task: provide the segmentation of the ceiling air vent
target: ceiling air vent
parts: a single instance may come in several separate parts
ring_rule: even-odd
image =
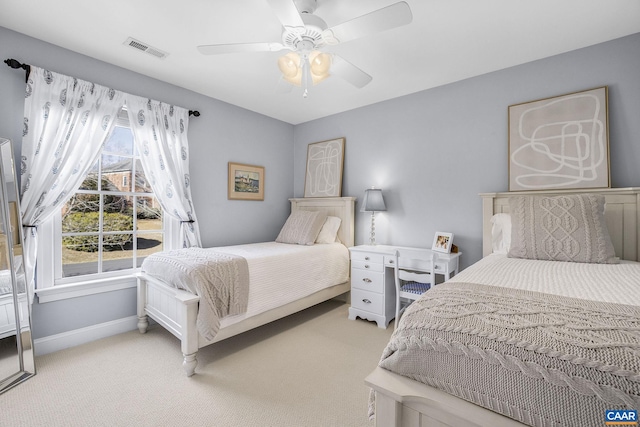
[[[131,37],[130,37],[123,43],[126,45],[138,50],[142,51],[158,58],[163,59],[168,56],[168,53],[156,48],[150,46],[142,42]]]

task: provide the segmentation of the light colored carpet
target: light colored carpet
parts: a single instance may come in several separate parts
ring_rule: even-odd
[[[179,341],[158,325],[143,335],[134,331],[36,358],[37,375],[0,396],[0,426],[26,426],[259,426],[296,427],[319,426],[353,427],[374,425],[367,418],[368,389],[362,380],[374,369],[392,332],[392,326],[385,330],[378,328],[374,322],[347,320],[348,305],[335,301],[329,301],[288,317],[199,350],[197,374],[188,379],[183,372]]]

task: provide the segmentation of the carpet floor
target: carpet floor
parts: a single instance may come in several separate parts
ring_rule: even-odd
[[[83,426],[202,426],[347,427],[374,426],[367,418],[368,389],[362,380],[374,369],[392,332],[392,326],[385,330],[368,321],[347,319],[348,305],[332,300],[280,320],[204,348],[198,352],[198,366],[193,377],[187,378],[181,367],[182,358],[179,341],[160,326],[152,327],[145,335],[133,331],[35,358],[37,375],[0,396],[0,426]]]

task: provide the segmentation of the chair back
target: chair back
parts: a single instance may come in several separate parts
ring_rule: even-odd
[[[395,253],[394,266],[394,270],[396,293],[396,309],[395,326],[397,326],[400,315],[411,302],[417,299],[428,289],[435,284],[435,276],[434,269],[437,258],[437,254],[430,250],[408,249],[397,249]],[[403,307],[403,301],[408,301]]]

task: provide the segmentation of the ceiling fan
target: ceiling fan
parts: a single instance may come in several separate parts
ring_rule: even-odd
[[[291,84],[285,86],[289,91],[293,85],[303,87],[303,96],[307,97],[309,84],[315,85],[331,75],[339,76],[359,89],[365,86],[373,79],[370,75],[336,54],[324,51],[325,47],[342,43],[408,24],[412,21],[412,14],[409,5],[403,1],[391,5],[357,17],[329,28],[323,19],[313,14],[317,7],[317,0],[267,0],[283,27],[282,42],[266,42],[204,45],[198,46],[198,50],[205,55],[213,55],[234,53],[291,51],[277,59],[282,76],[281,80]]]

